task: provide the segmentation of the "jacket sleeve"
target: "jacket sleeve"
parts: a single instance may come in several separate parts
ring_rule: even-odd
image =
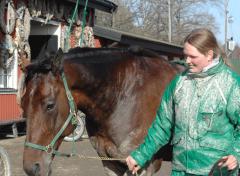
[[[171,136],[171,132],[173,124],[174,107],[173,106],[173,93],[177,81],[176,77],[167,87],[162,97],[160,105],[157,111],[156,117],[148,131],[148,133],[143,142],[138,148],[131,153],[132,158],[133,157],[140,167],[143,167],[147,161],[150,161],[153,155],[163,146],[168,143],[169,140]]]
[[[236,84],[233,85],[230,95],[228,99],[227,108],[227,114],[235,128],[234,135],[234,139],[232,147],[229,152],[229,153],[235,155],[233,156],[237,157],[238,163],[240,163],[240,83],[239,78],[237,82],[236,80]]]

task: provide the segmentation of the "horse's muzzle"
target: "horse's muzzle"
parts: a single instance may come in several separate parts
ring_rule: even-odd
[[[35,163],[35,164],[29,166],[28,164],[28,166],[24,165],[24,170],[28,176],[40,176],[40,164],[39,163]]]
[[[52,169],[48,170],[45,174],[44,171],[41,170],[41,167],[39,163],[36,163],[31,166],[28,166],[24,165],[24,170],[28,176],[50,176],[51,174],[51,170]]]

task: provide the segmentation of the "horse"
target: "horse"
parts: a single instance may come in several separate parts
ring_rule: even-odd
[[[26,137],[23,156],[23,167],[26,173],[31,176],[46,176],[51,174],[51,163],[53,159],[58,153],[58,149],[62,142],[64,137],[68,135],[74,130],[74,126],[71,122],[75,116],[73,111],[77,109],[86,114],[86,128],[91,144],[100,156],[114,158],[126,158],[143,140],[154,118],[164,90],[169,83],[177,73],[176,69],[167,61],[152,51],[138,47],[130,47],[128,48],[74,48],[63,54],[61,49],[56,53],[49,53],[29,64],[24,70],[25,77],[21,89],[20,103],[23,111],[23,116],[26,117]],[[151,175],[159,170],[164,156],[171,156],[171,147],[167,147],[167,150],[157,152],[152,159],[143,170],[147,175]],[[128,170],[125,161],[119,161],[102,161],[105,169],[109,175],[131,175]]]

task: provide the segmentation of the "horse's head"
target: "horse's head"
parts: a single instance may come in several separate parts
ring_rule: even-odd
[[[57,150],[63,139],[63,137],[71,133],[73,129],[71,123],[65,124],[66,120],[70,122],[72,117],[69,109],[73,103],[69,103],[61,74],[63,69],[62,62],[62,53],[60,50],[55,56],[51,55],[27,66],[25,70],[25,79],[23,83],[23,88],[19,89],[22,91],[21,96],[21,106],[23,110],[23,116],[27,118],[27,130],[26,141],[24,150],[23,163],[25,172],[29,175],[38,175],[43,176],[50,175],[51,171],[50,167],[52,159],[55,155]]]

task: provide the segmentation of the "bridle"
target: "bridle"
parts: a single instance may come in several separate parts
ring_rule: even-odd
[[[81,118],[82,116],[85,117],[85,114],[81,111],[79,109],[77,114],[76,111],[74,100],[72,95],[68,87],[64,72],[61,75],[63,81],[66,94],[68,99],[68,103],[70,108],[68,116],[66,120],[61,128],[50,143],[47,145],[46,146],[32,143],[30,142],[25,142],[25,146],[28,147],[32,148],[36,150],[44,151],[50,155],[52,156],[52,155],[68,157],[73,156],[77,156],[81,159],[95,159],[99,160],[116,161],[125,161],[125,158],[119,158],[99,157],[92,157],[80,155],[73,152],[71,153],[65,153],[57,151],[54,147],[57,141],[60,137],[70,122],[74,125],[77,124],[77,116]],[[78,115],[81,114],[80,116]],[[74,140],[73,143],[74,145]]]
[[[70,122],[74,125],[78,122],[77,121],[76,115],[77,117],[76,110],[74,100],[72,95],[68,87],[66,79],[64,72],[62,72],[61,76],[62,78],[66,94],[68,99],[68,103],[70,108],[68,116],[66,120],[61,128],[49,144],[45,146],[29,142],[25,142],[25,146],[38,150],[44,151],[49,154],[52,155],[64,156],[68,157],[72,155],[71,154],[59,152],[60,151],[55,150],[54,146]]]

